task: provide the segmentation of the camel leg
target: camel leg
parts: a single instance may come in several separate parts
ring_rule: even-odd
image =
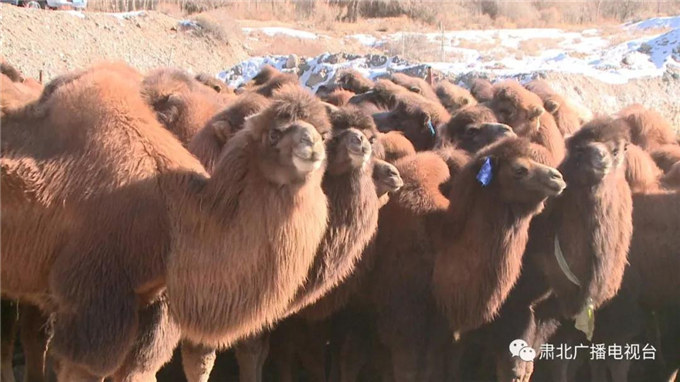
[[[239,382],[262,382],[262,370],[269,351],[269,333],[263,333],[256,336],[252,336],[241,341],[234,348],[239,368]]]
[[[20,336],[25,358],[25,369],[24,382],[43,382],[46,380],[45,371],[45,363],[48,340],[48,332],[49,320],[36,306],[25,304],[20,304]]]
[[[14,382],[15,380],[12,361],[14,353],[14,342],[17,328],[18,320],[16,303],[12,301],[3,299],[1,304],[1,318],[0,327],[1,333],[0,337],[1,345],[1,379],[5,382]]]
[[[323,382],[327,380],[326,373],[326,343],[328,339],[328,326],[326,321],[318,322],[300,323],[306,327],[301,331],[301,337],[302,346],[300,346],[299,357],[303,367],[309,375],[310,380]]]
[[[140,319],[138,337],[133,348],[127,356],[123,366],[113,375],[113,382],[156,382],[155,376],[159,369],[172,358],[173,352],[179,342],[181,333],[180,329],[169,314],[167,300],[163,298],[151,304],[140,311]]]
[[[280,382],[292,382],[296,380],[294,370],[294,365],[295,359],[294,354],[295,350],[293,341],[283,338],[282,340],[275,336],[276,332],[272,334],[270,356],[277,374],[277,380]]]
[[[186,339],[181,342],[181,351],[182,363],[185,375],[188,382],[207,382],[214,365],[216,357],[216,350],[211,347],[207,347],[200,344],[194,344]]]
[[[104,378],[93,375],[87,371],[75,365],[69,363],[64,360],[60,360],[56,369],[57,379],[58,382],[104,382]]]

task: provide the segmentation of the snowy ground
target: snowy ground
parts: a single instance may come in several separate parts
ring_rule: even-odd
[[[332,80],[337,70],[352,67],[372,78],[391,72],[406,70],[415,65],[425,64],[445,74],[455,76],[467,73],[476,73],[493,77],[515,77],[537,72],[551,72],[581,74],[611,84],[625,83],[631,79],[662,76],[665,72],[680,70],[680,16],[649,19],[635,23],[621,25],[618,32],[589,29],[578,32],[569,32],[558,29],[517,29],[450,31],[439,33],[371,35],[367,34],[348,35],[344,39],[352,39],[377,50],[404,41],[404,49],[414,48],[405,43],[427,45],[443,51],[442,56],[455,58],[440,62],[409,63],[396,57],[377,57],[373,56],[347,57],[338,60],[337,55],[325,54],[317,57],[303,59],[298,69],[303,84],[313,89]],[[217,75],[235,87],[252,78],[263,64],[270,64],[280,69],[284,68],[288,57],[284,56],[253,57]],[[244,28],[244,32],[251,34],[260,32],[269,36],[280,35],[302,39],[329,38],[310,32],[287,28]]]

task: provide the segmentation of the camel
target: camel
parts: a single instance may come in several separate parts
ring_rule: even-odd
[[[389,111],[373,114],[373,118],[378,128],[382,132],[393,131],[401,131],[410,140],[417,151],[427,150],[433,148],[437,137],[437,132],[438,126],[449,120],[450,116],[444,107],[438,102],[431,101],[417,94],[408,92],[396,94],[397,105]]]
[[[506,138],[480,151],[453,181],[449,198],[451,202],[445,213],[440,239],[435,239],[436,252],[432,279],[434,295],[441,310],[448,320],[451,330],[461,332],[474,329],[492,320],[519,276],[522,256],[528,240],[528,230],[531,219],[541,211],[547,198],[559,195],[566,186],[559,171],[549,166],[550,157],[547,151],[520,138]]]
[[[227,97],[234,96],[234,91],[224,82],[215,77],[205,73],[200,73],[194,77],[197,81],[209,87],[218,93],[222,94]]]
[[[680,189],[680,160],[672,166],[667,173],[663,175],[661,179],[661,183],[665,188],[674,189]]]
[[[516,136],[513,130],[507,125],[498,123],[493,111],[486,106],[481,104],[463,107],[453,114],[451,118],[442,128],[442,140],[451,143],[456,147],[470,153],[474,153],[502,137],[512,136]]]
[[[401,86],[414,93],[419,94],[430,101],[439,103],[439,98],[428,82],[421,78],[411,76],[407,74],[398,72],[392,74],[389,78],[391,81]]]
[[[211,89],[182,71],[174,69],[158,69],[148,74],[143,80],[142,95],[156,113],[158,120],[186,146],[194,135],[220,110],[227,105],[229,98],[225,99]]]
[[[403,87],[398,85],[391,81],[386,79],[378,79],[372,89],[364,93],[358,93],[347,102],[351,104],[361,105],[368,104],[363,107],[373,106],[373,112],[380,111],[381,109],[388,110],[396,106],[397,102],[396,95],[401,94],[408,93],[408,90]]]
[[[543,103],[537,95],[527,90],[514,80],[507,80],[494,84],[494,97],[488,106],[496,113],[498,121],[512,127],[519,136],[528,138],[533,142],[543,146],[548,149],[553,158],[552,165],[557,166],[565,156],[565,147],[563,138],[552,115],[544,112]]]
[[[470,92],[476,100],[480,103],[490,102],[494,98],[494,93],[493,84],[489,80],[482,78],[476,78],[471,81],[470,88]]]
[[[659,113],[654,110],[646,108],[639,104],[632,104],[619,111],[617,116],[620,120],[624,121],[630,130],[631,142],[641,147],[646,151],[650,153],[659,167],[664,171],[668,171],[673,164],[680,160],[680,147],[676,135],[671,126]]]
[[[138,311],[155,300],[165,285],[170,307],[183,335],[198,342],[207,338],[212,345],[231,343],[268,323],[284,309],[303,281],[325,229],[327,206],[320,184],[325,153],[319,132],[330,128],[322,104],[298,88],[280,89],[272,105],[234,136],[211,179],[202,167],[158,121],[141,96],[139,85],[109,70],[92,70],[55,88],[49,97],[3,117],[2,295],[26,300],[55,315],[54,335],[50,346],[60,365],[58,373],[61,380],[98,380],[116,373],[132,350],[139,327]],[[6,203],[4,189],[25,186],[24,203]],[[89,105],[79,113],[63,113],[70,105]],[[28,240],[26,232],[43,232],[42,241]],[[200,288],[224,288],[225,293],[212,293]],[[217,227],[216,222],[240,222]],[[252,272],[267,276],[255,279]],[[245,252],[251,265],[243,262]],[[252,220],[255,227],[244,228]],[[205,283],[212,276],[216,283]],[[87,172],[90,176],[75,176]]]
[[[525,85],[527,89],[537,95],[543,102],[544,109],[554,117],[557,126],[564,137],[569,136],[578,130],[584,121],[580,116],[577,110],[563,97],[559,94],[544,80],[537,79],[531,81]]]
[[[341,72],[338,76],[335,82],[340,88],[354,93],[359,94],[365,93],[371,90],[374,86],[373,82],[367,78],[363,76],[360,72],[352,69],[348,69]]]
[[[271,75],[269,79],[260,85],[253,86],[252,91],[253,91],[266,97],[271,97],[276,90],[288,84],[298,84],[298,77],[293,73],[286,73],[280,72]],[[253,83],[257,84],[258,80]]]
[[[626,179],[633,193],[655,190],[659,188],[659,181],[663,173],[658,167],[651,156],[640,147],[634,144],[629,144],[625,154],[625,173]]]
[[[448,112],[452,114],[462,108],[468,106],[472,106],[477,104],[476,100],[469,91],[448,81],[445,80],[438,83],[435,88],[436,95],[437,95],[441,104],[446,108]]]
[[[376,157],[383,159],[388,162],[393,163],[400,158],[414,154],[416,151],[412,143],[406,138],[402,132],[396,131],[392,131],[385,133],[379,133],[378,138],[381,148],[376,148]]]
[[[240,95],[227,107],[213,116],[200,131],[193,136],[187,147],[194,156],[199,159],[208,173],[212,173],[221,152],[227,141],[237,132],[243,128],[246,118],[261,111],[269,105],[270,101],[263,96],[256,93],[246,93]]]
[[[348,90],[340,89],[336,89],[321,98],[326,102],[339,107],[344,106],[348,104],[350,99],[356,94]]]
[[[625,148],[629,135],[624,125],[610,118],[600,118],[587,123],[567,141],[568,155],[559,168],[568,184],[566,191],[549,205],[545,213],[536,218],[532,226],[521,277],[494,325],[493,348],[521,337],[536,349],[555,331],[562,319],[571,320],[586,309],[594,312],[614,297],[620,288],[633,229],[631,192],[625,177]],[[499,380],[518,378],[523,381],[531,376],[533,364],[510,358],[504,351],[496,355]],[[559,264],[561,258],[566,267]]]

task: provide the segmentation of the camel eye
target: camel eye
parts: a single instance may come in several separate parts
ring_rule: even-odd
[[[269,139],[270,143],[274,144],[281,138],[282,134],[282,132],[276,129],[272,129],[269,133]]]
[[[519,177],[523,177],[527,175],[528,175],[529,172],[527,168],[523,166],[521,166],[514,169],[514,175],[519,178]]]
[[[477,135],[479,131],[478,129],[473,127],[470,127],[465,130],[465,136],[468,137],[472,137]]]
[[[376,142],[376,138],[375,136],[371,136],[369,139],[369,143],[372,144],[374,144]]]

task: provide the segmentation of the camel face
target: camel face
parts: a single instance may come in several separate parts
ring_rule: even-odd
[[[498,182],[502,191],[501,196],[506,202],[515,203],[535,203],[549,197],[558,195],[565,189],[566,184],[560,172],[556,169],[541,163],[529,157],[518,157],[510,159],[502,164],[498,170]]]
[[[320,168],[325,158],[325,150],[321,136],[311,124],[303,121],[294,121],[294,122],[282,125],[274,125],[268,131],[262,148],[275,154],[276,161],[273,167],[280,167],[288,169],[292,179],[303,179],[311,172]]]
[[[437,134],[437,126],[441,123],[448,119],[448,114],[440,104],[436,104],[418,95],[403,94],[398,97],[399,99],[397,106],[388,112],[377,113],[373,115],[374,120],[378,130],[382,132],[397,131],[401,131],[413,144],[416,149],[420,151],[432,148],[436,140]]]
[[[337,131],[335,135],[328,145],[328,158],[329,156],[328,171],[336,175],[364,167],[370,158],[372,151],[371,145],[365,135],[360,131],[353,128]]]
[[[571,137],[567,143],[568,155],[560,167],[563,172],[568,183],[572,183],[580,185],[595,185],[600,183],[610,174],[623,167],[627,143],[626,134],[623,126],[611,120],[601,121],[597,120],[584,126],[578,133]]]
[[[525,136],[530,135],[539,130],[540,124],[539,118],[544,112],[543,103],[540,98],[523,87],[514,81],[506,81],[495,86],[494,98],[491,102],[491,109],[495,112],[499,122],[510,125],[519,136]]]
[[[381,160],[375,160],[373,172],[373,178],[378,196],[381,196],[387,193],[396,191],[402,187],[404,183],[396,167],[388,162]]]

